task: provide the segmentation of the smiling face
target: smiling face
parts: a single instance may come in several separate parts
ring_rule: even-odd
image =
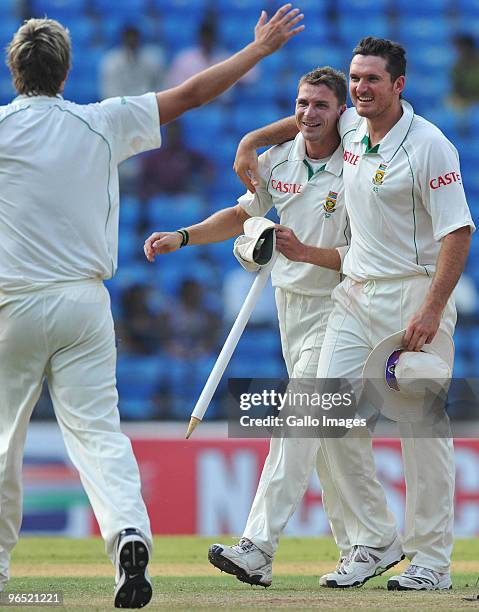
[[[296,103],[295,117],[297,126],[306,141],[307,148],[309,143],[313,144],[337,137],[337,123],[338,119],[345,107],[339,104],[338,100],[334,92],[326,85],[322,83],[318,84],[304,83],[299,87]]]
[[[357,54],[353,57],[350,67],[349,87],[351,99],[359,115],[372,120],[395,112],[399,104],[400,95],[405,85],[405,76],[399,76],[395,81],[391,81],[391,75],[386,69],[386,59],[379,56]]]

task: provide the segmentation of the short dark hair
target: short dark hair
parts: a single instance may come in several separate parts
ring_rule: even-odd
[[[347,92],[347,80],[345,74],[328,66],[323,67],[319,67],[303,75],[299,81],[298,86],[298,90],[304,83],[308,83],[314,85],[324,84],[333,91],[340,105],[346,104]]]
[[[357,46],[353,50],[353,55],[376,56],[383,57],[386,61],[386,71],[389,72],[392,82],[396,81],[397,77],[406,75],[406,53],[404,48],[399,44],[386,39],[377,38],[372,36],[369,36],[361,39]]]
[[[69,33],[58,21],[49,19],[28,19],[15,33],[7,49],[7,64],[12,74],[14,86],[18,93],[29,95],[42,95],[55,96],[60,90],[61,86],[67,75],[71,61],[71,45]]]

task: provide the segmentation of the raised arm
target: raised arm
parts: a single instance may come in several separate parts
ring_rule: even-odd
[[[243,224],[250,217],[239,204],[234,207],[226,208],[215,213],[200,223],[184,228],[188,233],[188,244],[192,245],[207,244],[226,240],[240,234],[243,230]],[[156,255],[169,253],[178,250],[181,246],[183,237],[178,231],[173,232],[155,232],[145,241],[144,248],[144,252],[146,257],[150,262],[154,261]]]
[[[205,104],[220,95],[235,83],[263,58],[273,53],[286,43],[289,39],[304,29],[304,25],[298,25],[303,16],[297,8],[291,10],[292,4],[286,4],[279,9],[268,22],[266,12],[262,11],[261,15],[255,27],[255,40],[230,58],[205,70],[190,78],[180,85],[162,92],[157,93],[157,99],[160,115],[160,124],[166,124],[191,109]]]
[[[245,135],[240,142],[238,146],[234,163],[233,168],[240,179],[249,191],[255,193],[256,187],[259,183],[258,170],[258,159],[256,151],[259,148],[277,144],[294,139],[298,131],[294,117],[289,117],[253,131]]]
[[[471,238],[471,227],[465,226],[452,232],[443,238],[435,274],[427,295],[422,305],[409,321],[403,343],[406,348],[411,351],[419,351],[425,343],[431,343],[439,327],[442,314],[449,298],[463,271],[469,250]]]

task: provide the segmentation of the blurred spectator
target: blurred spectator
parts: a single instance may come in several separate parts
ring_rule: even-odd
[[[118,330],[117,334],[120,340],[119,351],[126,353],[141,354],[146,355],[158,353],[165,342],[168,326],[168,314],[162,311],[157,311],[152,307],[151,289],[148,285],[134,284],[125,290],[121,296],[121,308],[122,312],[121,321],[117,323]]]
[[[174,59],[167,75],[166,82],[167,87],[173,87],[183,82],[198,71],[206,69],[212,65],[225,59],[229,55],[220,45],[218,41],[217,29],[215,21],[211,17],[207,17],[202,23],[199,28],[198,35],[198,42],[196,46],[180,51]],[[259,72],[256,67],[238,82],[245,84],[251,83],[257,80]]]
[[[454,297],[458,313],[462,326],[471,325],[476,325],[479,321],[479,295],[475,284],[472,278],[467,274],[463,272],[454,290]]]
[[[239,265],[226,274],[224,279],[223,288],[224,320],[228,328],[232,326],[247,296],[256,275],[246,272]],[[265,327],[278,328],[277,310],[276,307],[274,290],[270,281],[268,281],[248,322],[248,327]]]
[[[161,193],[173,194],[183,192],[206,192],[214,177],[215,165],[202,154],[188,148],[184,141],[181,122],[173,122],[167,126],[163,146],[159,149],[147,153],[141,157],[139,174],[138,191],[140,198],[145,200]]]
[[[126,26],[122,33],[122,45],[107,52],[100,63],[100,94],[102,99],[119,96],[140,95],[152,91],[156,92],[163,89],[164,71],[164,59],[162,49],[156,46],[142,44],[140,31],[134,26]],[[120,190],[124,194],[135,193],[139,168],[140,156],[135,156],[122,163],[119,167]]]
[[[215,23],[211,19],[207,19],[199,26],[198,38],[198,42],[196,46],[182,50],[176,55],[168,72],[166,79],[166,83],[167,87],[173,87],[181,83],[197,72],[203,70],[227,57],[227,53],[218,46],[217,29]]]
[[[164,59],[162,50],[158,47],[147,46],[142,43],[140,30],[133,26],[126,26],[122,33],[122,45],[107,52],[100,65],[100,92],[103,99],[111,97],[130,95],[140,95],[147,92],[161,90],[164,76]]]
[[[172,310],[170,314],[169,328],[170,338],[167,343],[166,350],[175,357],[186,360],[194,360],[201,356],[205,356],[216,350],[219,344],[219,334],[221,327],[221,321],[218,315],[206,306],[206,301],[202,286],[194,279],[185,279],[180,288],[178,302]]]
[[[469,34],[458,34],[453,41],[457,54],[456,61],[452,68],[451,74],[452,78],[452,88],[451,101],[454,105],[462,108],[475,103],[479,102],[479,52],[474,37]]]

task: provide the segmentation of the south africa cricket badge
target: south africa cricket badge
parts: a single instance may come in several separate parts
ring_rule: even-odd
[[[338,194],[338,192],[330,191],[323,205],[323,208],[325,212],[325,218],[329,218],[334,211],[335,213]]]
[[[387,166],[388,165],[383,163],[379,165],[378,169],[377,169],[373,179],[373,184],[377,186],[382,185],[387,167]]]

